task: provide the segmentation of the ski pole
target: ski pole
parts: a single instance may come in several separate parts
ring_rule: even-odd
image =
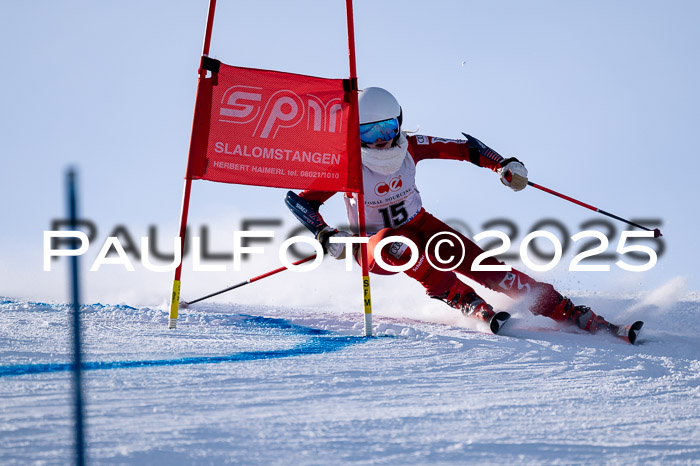
[[[288,269],[288,267],[284,266],[263,274],[249,279],[216,292],[207,295],[197,299],[188,302],[184,301],[180,303],[180,307],[186,308],[190,305],[218,295],[254,282],[278,273]],[[316,258],[316,254],[312,255],[292,263],[292,265],[299,265]]]
[[[636,227],[648,231],[653,231],[655,239],[656,238],[663,236],[658,228],[651,229],[620,217],[598,208],[582,202],[570,197],[535,183],[528,181],[528,185],[564,199],[594,211],[615,219]]]

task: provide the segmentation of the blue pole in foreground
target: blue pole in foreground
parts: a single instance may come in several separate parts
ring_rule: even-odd
[[[83,422],[83,404],[81,374],[81,331],[79,289],[78,255],[70,256],[71,294],[73,306],[73,320],[72,324],[73,332],[73,348],[74,360],[73,364],[74,398],[76,465],[81,466],[85,465],[85,456]],[[75,170],[70,168],[67,175],[68,206],[71,231],[77,231],[77,209],[75,180],[76,176]],[[77,240],[73,240],[72,248],[77,249]]]

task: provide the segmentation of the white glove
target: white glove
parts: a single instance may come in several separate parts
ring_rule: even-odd
[[[349,232],[342,231],[326,226],[317,234],[316,238],[321,244],[323,248],[329,255],[335,259],[341,260],[345,258],[346,252],[346,247],[345,243],[332,243],[328,241],[331,236],[344,237],[349,237],[353,236]]]
[[[519,191],[523,189],[527,186],[528,178],[528,172],[524,165],[516,159],[507,159],[502,167],[497,170],[500,175],[501,182],[515,191]]]

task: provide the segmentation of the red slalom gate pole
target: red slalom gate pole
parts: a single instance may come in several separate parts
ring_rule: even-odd
[[[351,85],[350,99],[351,109],[350,118],[359,123],[358,93],[354,31],[353,9],[352,0],[346,0],[347,27],[348,37],[350,81]],[[363,292],[364,316],[364,336],[368,337],[372,336],[372,315],[370,281],[369,277],[367,243],[360,243]],[[358,212],[359,234],[363,239],[366,235],[364,193],[360,148],[359,143],[354,146],[356,146],[356,154],[349,154],[354,157],[359,167],[360,189],[358,193]],[[355,136],[359,142],[359,131]]]
[[[607,216],[644,230],[654,232],[654,237],[657,238],[663,236],[658,228],[652,229],[623,218],[588,204],[582,202],[573,198],[532,182],[528,181],[528,185],[576,204],[596,212]]]
[[[231,286],[221,290],[196,299],[188,302],[183,301],[180,307],[186,307],[190,305],[232,290],[263,279],[289,269],[289,267],[283,266],[274,270],[273,270]],[[316,258],[316,254],[299,260],[292,263],[292,265],[299,265]]]
[[[188,157],[182,203],[179,234],[180,242],[181,259],[174,273],[174,277],[172,289],[171,298],[168,329],[175,329],[177,321],[179,307],[182,264],[182,254],[184,250],[187,220],[189,207],[191,186],[192,180],[190,173],[190,167],[192,147],[192,142],[194,138],[195,130],[193,116],[193,124]],[[216,4],[216,0],[210,0],[202,54],[204,56],[208,56],[210,47]],[[206,78],[206,70],[200,66],[197,90],[198,97],[202,80]],[[199,99],[195,97],[195,103]],[[196,103],[195,105],[195,115],[196,113]]]

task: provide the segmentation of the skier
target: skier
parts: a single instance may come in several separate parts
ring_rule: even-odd
[[[552,285],[538,281],[518,270],[502,271],[472,271],[472,262],[482,251],[475,243],[426,211],[415,183],[416,164],[424,159],[442,159],[468,161],[477,166],[487,168],[499,174],[501,183],[517,192],[527,187],[527,170],[517,158],[504,158],[475,138],[465,134],[466,140],[451,140],[421,135],[408,135],[401,130],[402,109],[395,97],[385,89],[371,86],[359,92],[360,135],[365,201],[366,229],[369,237],[368,250],[368,266],[371,273],[392,274],[377,263],[374,256],[374,248],[384,237],[397,236],[407,238],[417,245],[419,256],[414,266],[403,272],[423,285],[428,296],[443,301],[467,316],[488,322],[493,333],[497,333],[510,315],[504,312],[498,313],[467,284],[458,278],[459,274],[492,290],[501,292],[514,299],[525,299],[529,309],[533,314],[546,316],[560,322],[569,322],[593,334],[604,329],[633,343],[640,328],[618,327],[608,322],[588,307],[576,304],[556,291]],[[335,192],[303,191],[298,195],[291,191],[287,195],[286,204],[297,218],[308,227],[331,256],[341,260],[345,255],[345,244],[328,242],[331,235],[350,236],[348,232],[340,231],[327,225],[317,210]],[[386,265],[399,266],[407,264],[412,257],[411,250],[406,243],[396,242],[381,249],[381,257]],[[454,271],[445,271],[431,266],[444,257],[461,257],[464,252],[464,259]],[[345,201],[351,226],[356,226],[358,202],[356,194],[345,194]],[[429,239],[438,233],[460,239],[465,248],[454,241],[441,241],[439,251],[427,248]],[[482,265],[504,265],[492,256],[482,261]]]

